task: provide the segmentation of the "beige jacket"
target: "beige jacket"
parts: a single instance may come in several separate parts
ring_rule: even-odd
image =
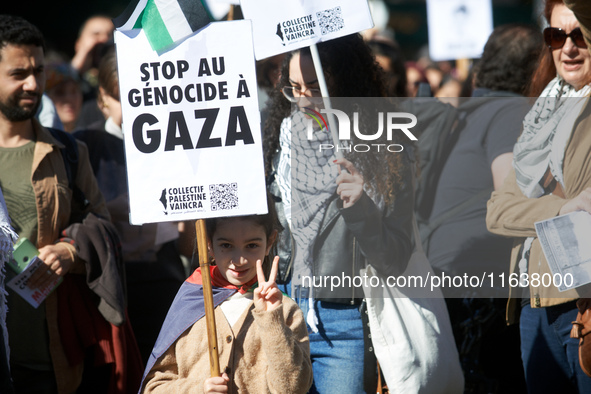
[[[31,181],[36,198],[38,225],[37,247],[40,248],[53,243],[59,239],[61,231],[68,226],[71,212],[72,192],[69,187],[63,159],[59,149],[64,146],[54,139],[51,133],[34,120],[34,129],[36,140],[33,160]],[[56,292],[52,292],[45,301],[46,305],[46,314],[49,333],[50,352],[60,394],[74,392],[82,380],[82,365],[70,366],[67,359],[59,336],[57,316],[57,301]],[[78,143],[79,153],[79,159],[76,183],[83,192],[90,203],[89,210],[94,213],[104,218],[110,218],[105,202],[96,182],[88,157],[88,148],[82,143]],[[70,272],[75,273],[84,273],[84,265],[78,262]],[[73,245],[65,244],[75,256],[76,251]]]
[[[511,257],[510,273],[518,272],[519,250],[526,237],[536,237],[534,223],[557,216],[562,206],[571,199],[579,195],[582,191],[591,186],[591,103],[589,99],[576,122],[565,152],[563,167],[566,200],[554,195],[548,195],[537,198],[528,198],[523,195],[516,182],[514,169],[511,171],[501,189],[493,192],[487,206],[487,216],[486,221],[489,231],[501,235],[516,238]],[[546,287],[542,286],[534,287],[530,283],[531,307],[543,307],[561,304],[578,298],[589,292],[589,285],[560,293],[557,288],[552,285]],[[537,237],[533,243],[530,251],[529,266],[529,279],[536,273],[542,275],[546,273],[551,274],[548,264],[543,253]],[[511,300],[508,305],[507,316],[509,323],[514,322],[517,300],[521,295],[521,288],[511,289]]]
[[[219,306],[215,311],[220,371],[226,371],[229,377],[228,393],[306,393],[312,384],[312,371],[307,331],[302,312],[294,301],[284,296],[281,307],[271,312],[256,312],[252,302],[231,329]],[[210,376],[210,372],[205,318],[202,318],[185,331],[156,362],[144,380],[143,393],[202,393],[204,380]]]

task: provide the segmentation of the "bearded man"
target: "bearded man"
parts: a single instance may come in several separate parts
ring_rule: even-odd
[[[58,138],[60,132],[43,128],[35,118],[45,86],[44,55],[44,40],[41,32],[34,26],[20,17],[0,15],[0,183],[13,227],[20,237],[26,237],[36,246],[43,264],[27,282],[32,290],[46,288],[58,279],[63,281],[36,309],[15,292],[9,291],[7,324],[9,336],[11,374],[17,392],[70,393],[82,389],[83,375],[91,370],[84,361],[94,356],[94,367],[99,354],[98,321],[107,325],[107,344],[113,331],[106,319],[100,320],[105,308],[99,314],[101,295],[91,294],[86,278],[91,276],[92,266],[81,251],[89,250],[89,245],[83,245],[74,234],[86,234],[90,240],[92,235],[110,245],[117,245],[117,234],[109,232],[109,214],[89,163],[87,147],[81,143],[63,144],[68,139]],[[74,215],[85,220],[94,214],[94,227],[84,226],[80,219],[76,232],[71,231]],[[125,313],[122,307],[119,316],[112,319],[119,327],[123,326]],[[79,336],[80,327],[91,328],[96,335]],[[92,349],[75,341],[81,337],[96,346]],[[109,280],[121,288],[121,278],[112,274]],[[91,300],[77,311],[73,301]],[[75,200],[77,195],[83,195],[83,204],[77,204]],[[117,255],[116,247],[104,255]],[[70,155],[76,159],[69,165],[66,159]],[[93,325],[84,320],[85,315],[90,315]],[[99,245],[91,245],[96,252],[100,253]],[[7,280],[15,276],[16,272],[9,272]],[[108,371],[105,384],[109,384]]]

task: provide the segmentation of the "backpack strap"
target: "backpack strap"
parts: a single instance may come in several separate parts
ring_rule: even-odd
[[[83,211],[88,207],[89,203],[83,192],[76,183],[78,168],[79,154],[77,142],[75,138],[71,134],[61,130],[52,128],[47,128],[55,139],[62,143],[65,147],[60,149],[61,154],[63,159],[68,181],[68,185],[73,193],[73,202],[77,204],[77,208]]]

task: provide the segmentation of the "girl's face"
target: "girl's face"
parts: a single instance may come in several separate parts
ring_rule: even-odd
[[[227,218],[218,220],[216,231],[209,243],[209,248],[223,277],[232,284],[238,286],[248,282],[257,276],[256,261],[260,259],[262,262],[269,252],[274,241],[274,235],[268,240],[263,226],[257,224],[252,220],[241,218]]]

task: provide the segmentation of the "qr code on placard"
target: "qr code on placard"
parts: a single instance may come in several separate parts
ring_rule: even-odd
[[[238,208],[238,198],[237,183],[229,183],[225,184],[213,184],[209,186],[210,194],[211,210],[213,211],[234,209]]]
[[[319,12],[316,13],[321,31],[322,35],[335,32],[344,28],[344,22],[341,11],[341,7],[336,7],[331,9],[330,9]]]

